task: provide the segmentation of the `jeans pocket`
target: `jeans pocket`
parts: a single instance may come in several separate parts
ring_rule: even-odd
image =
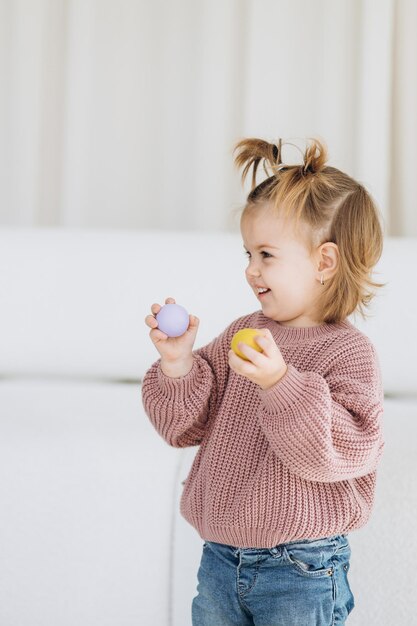
[[[349,561],[351,556],[351,549],[349,543],[344,544],[337,546],[334,552],[332,560],[336,568],[337,567],[343,567],[346,573],[350,565]]]
[[[346,543],[343,543],[335,548],[334,554],[337,555],[341,555],[346,556],[349,558],[351,554],[351,550],[350,545],[347,541]]]
[[[283,548],[283,554],[293,569],[303,576],[316,578],[329,576],[333,575],[334,570],[331,551],[318,548],[300,548],[289,546]]]

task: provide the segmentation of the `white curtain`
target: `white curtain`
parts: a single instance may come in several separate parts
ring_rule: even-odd
[[[417,235],[417,214],[414,197],[417,93],[417,2],[409,0],[164,0],[0,0],[0,223],[4,225],[121,228],[236,229],[238,222],[233,210],[241,206],[249,187],[242,189],[238,172],[233,165],[232,145],[243,136],[257,136],[272,140],[282,137],[303,147],[307,137],[321,136],[329,147],[329,162],[358,179],[371,191],[383,215],[386,234]],[[301,156],[294,148],[284,146],[283,159],[295,163]]]

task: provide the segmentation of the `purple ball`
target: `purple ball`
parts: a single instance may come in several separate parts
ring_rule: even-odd
[[[163,306],[155,317],[158,322],[158,328],[170,337],[178,337],[184,334],[189,325],[189,315],[185,308],[176,304],[171,303]]]

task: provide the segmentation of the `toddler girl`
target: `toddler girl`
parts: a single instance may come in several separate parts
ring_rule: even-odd
[[[144,376],[142,391],[143,406],[154,427],[171,447],[199,446],[181,497],[181,513],[204,540],[196,594],[191,605],[193,626],[326,626],[343,624],[355,604],[347,577],[350,555],[348,533],[365,525],[373,508],[376,469],[384,447],[382,430],[383,392],[377,354],[370,340],[346,318],[356,310],[362,314],[373,295],[368,288],[382,286],[371,279],[371,271],[381,255],[383,237],[375,203],[362,185],[346,174],[326,164],[326,148],[320,140],[311,140],[300,165],[285,165],[281,159],[282,141],[274,144],[258,139],[245,139],[236,144],[236,164],[243,168],[243,181],[252,166],[252,189],[241,216],[241,233],[248,260],[246,279],[260,303],[260,309],[236,319],[210,344],[193,351],[199,320],[192,315],[185,335],[172,339],[159,330],[155,317],[161,306],[155,303],[145,320],[160,357]],[[232,336],[240,329],[249,327],[260,331],[256,340],[263,352],[239,343],[244,360],[230,349]],[[256,185],[256,169],[262,160],[268,178]]]

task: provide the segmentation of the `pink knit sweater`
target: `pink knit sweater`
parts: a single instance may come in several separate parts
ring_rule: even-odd
[[[168,444],[176,447],[199,446],[182,493],[180,509],[184,518],[195,527],[202,539],[240,547],[269,548],[288,541],[347,533],[362,526],[368,521],[373,505],[377,465],[384,447],[382,426],[383,394],[378,358],[370,340],[347,320],[340,323],[301,328],[284,326],[258,311],[236,320],[209,344],[195,351],[193,367],[186,376],[176,379],[163,375],[158,359],[146,373],[142,387],[142,399],[145,410],[155,428]],[[244,327],[269,328],[288,366],[287,374],[267,391],[233,371],[227,363],[232,335]]]

